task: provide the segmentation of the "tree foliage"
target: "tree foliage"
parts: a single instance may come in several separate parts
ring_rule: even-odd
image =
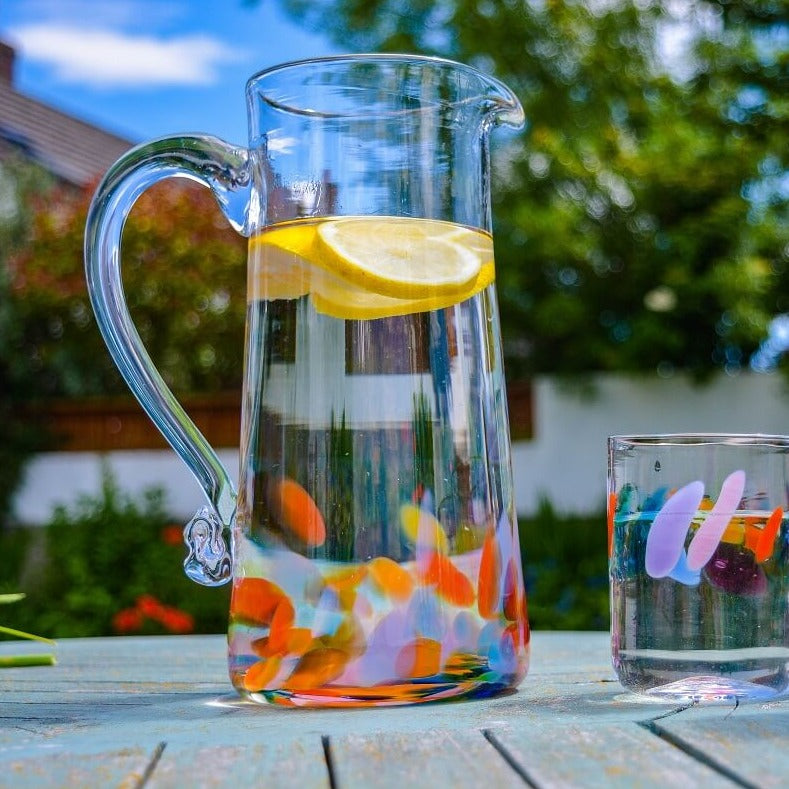
[[[25,357],[18,355],[18,349],[24,344],[27,327],[20,320],[16,309],[18,300],[13,291],[8,264],[9,259],[20,252],[28,236],[31,218],[25,207],[37,192],[52,187],[52,178],[43,169],[20,158],[9,156],[0,163],[0,470],[0,527],[4,523],[12,495],[20,481],[25,461],[32,453],[46,445],[48,435],[41,425],[18,418],[18,408],[40,389],[41,376]]]
[[[125,295],[133,320],[148,351],[168,384],[180,393],[240,389],[246,297],[245,241],[230,230],[207,190],[184,181],[161,183],[148,190],[136,203],[124,228],[122,243],[122,265]],[[72,397],[127,393],[96,326],[86,287],[83,258],[83,236],[92,187],[80,192],[57,186],[32,197],[28,204],[30,226],[26,243],[8,261],[11,307],[20,330],[13,339],[13,358],[39,373],[37,397]]]
[[[83,260],[83,236],[92,187],[81,191],[56,182],[43,168],[21,157],[9,157],[0,162],[0,469],[0,527],[9,519],[10,503],[26,461],[33,453],[54,447],[53,438],[38,420],[25,417],[25,408],[48,398],[129,394],[98,331],[87,293]],[[229,228],[208,191],[184,181],[157,184],[135,204],[123,233],[122,254],[125,293],[135,325],[160,372],[177,394],[238,390],[241,386],[246,303],[245,242]]]
[[[445,56],[475,65],[505,81],[520,96],[529,122],[525,134],[495,147],[494,216],[499,295],[510,372],[567,374],[597,370],[688,371],[701,378],[717,368],[738,371],[763,338],[771,315],[789,310],[787,259],[787,103],[785,89],[789,27],[780,0],[523,0],[281,0],[291,15],[354,51],[409,51]]]

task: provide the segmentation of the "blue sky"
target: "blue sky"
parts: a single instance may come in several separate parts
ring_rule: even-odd
[[[244,89],[247,78],[259,70],[285,61],[329,54],[339,50],[325,38],[300,28],[284,15],[277,0],[260,0],[251,7],[242,0],[0,0],[0,37],[18,48],[14,83],[20,91],[134,141],[181,132],[202,132],[217,135],[231,142],[244,143],[247,137]]]

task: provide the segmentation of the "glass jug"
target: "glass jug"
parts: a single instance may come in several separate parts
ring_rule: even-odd
[[[210,586],[233,580],[228,638],[230,675],[235,688],[250,700],[288,705],[381,705],[489,695],[518,684],[528,669],[529,634],[513,493],[508,423],[493,264],[488,133],[495,124],[522,125],[522,108],[508,87],[469,67],[435,58],[358,54],[281,65],[254,76],[247,84],[250,142],[245,150],[207,136],[173,136],[132,149],[110,169],[95,194],[86,226],[86,274],[98,325],[120,371],[149,416],[195,475],[210,502],[185,528],[187,575]],[[231,225],[249,239],[247,319],[238,495],[216,455],[166,386],[143,347],[124,302],[120,254],[121,229],[134,200],[152,183],[171,176],[190,178],[210,188]]]

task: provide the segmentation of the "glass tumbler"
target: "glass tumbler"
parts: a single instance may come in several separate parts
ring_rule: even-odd
[[[789,507],[789,438],[782,435],[689,435],[613,436],[608,443],[608,509],[612,658],[620,682],[630,690],[675,701],[764,700],[783,695],[789,685],[789,533],[786,514]]]

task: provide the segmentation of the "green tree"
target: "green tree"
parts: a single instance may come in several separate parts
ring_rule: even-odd
[[[155,185],[136,202],[124,230],[122,245],[124,290],[132,317],[144,343],[168,384],[179,392],[212,392],[241,387],[246,290],[245,241],[227,226],[208,191],[183,181]],[[41,371],[39,395],[73,397],[128,393],[96,327],[85,284],[83,257],[83,234],[92,187],[79,193],[57,186],[30,204],[30,229],[25,244],[7,263],[13,314],[22,331],[15,355]]]
[[[49,435],[29,409],[47,399],[129,394],[96,327],[86,288],[83,259],[83,234],[92,188],[80,190],[56,182],[43,168],[21,157],[10,157],[0,162],[0,469],[0,528],[9,521],[10,500],[21,479],[25,462],[33,453],[56,447],[55,437]],[[153,188],[138,200],[125,227],[123,239],[124,288],[132,316],[146,346],[168,384],[179,394],[238,390],[241,384],[246,303],[245,240],[229,229],[209,193],[194,184],[169,182]]]
[[[20,350],[24,347],[26,326],[19,320],[16,308],[17,300],[10,281],[8,265],[10,258],[21,250],[29,234],[31,217],[26,208],[35,195],[52,187],[52,178],[43,168],[20,157],[10,155],[0,161],[0,470],[0,528],[4,525],[9,511],[11,498],[20,481],[26,461],[35,452],[47,446],[49,436],[38,423],[18,419],[18,409],[31,401],[41,389],[42,379],[40,372]]]
[[[524,135],[500,143],[495,153],[494,211],[499,296],[510,373],[574,373],[599,370],[661,371],[688,370],[700,379],[717,368],[739,369],[757,346],[772,315],[789,309],[787,258],[787,105],[785,89],[788,27],[781,0],[691,0],[685,4],[643,0],[281,0],[291,15],[353,50],[418,52],[445,56],[475,65],[503,79],[522,98],[529,125]],[[665,44],[685,40],[685,50],[662,58]]]

